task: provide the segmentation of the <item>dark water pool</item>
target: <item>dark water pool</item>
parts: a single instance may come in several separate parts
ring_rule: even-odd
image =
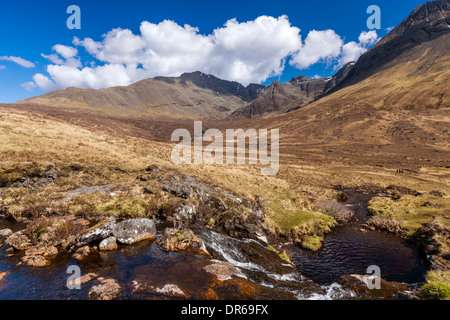
[[[366,205],[374,195],[360,192],[350,191],[347,203],[353,205],[348,207],[355,212],[353,219],[348,224],[338,227],[330,234],[326,236],[323,247],[319,252],[313,253],[291,247],[292,260],[303,275],[310,278],[320,285],[327,285],[339,281],[340,276],[351,274],[366,274],[368,266],[375,265],[380,266],[382,278],[388,281],[394,281],[408,283],[424,282],[426,269],[419,251],[410,243],[389,233],[374,231],[361,232],[362,225],[368,218]]]

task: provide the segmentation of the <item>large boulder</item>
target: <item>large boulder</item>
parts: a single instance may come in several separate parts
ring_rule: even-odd
[[[130,245],[141,241],[147,239],[153,239],[156,235],[156,227],[154,221],[144,218],[137,218],[139,219],[134,219],[123,221],[117,224],[116,225],[113,234],[117,241],[121,243]]]
[[[116,221],[114,217],[111,217],[107,219],[85,231],[77,240],[77,246],[80,247],[85,246],[94,241],[100,241],[107,238],[111,236],[113,232],[116,225]]]

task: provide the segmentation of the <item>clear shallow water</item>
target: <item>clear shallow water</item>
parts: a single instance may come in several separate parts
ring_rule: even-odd
[[[376,231],[361,232],[362,225],[368,219],[366,205],[373,195],[356,192],[349,192],[349,199],[346,203],[355,204],[349,208],[355,212],[355,216],[348,224],[338,227],[330,234],[326,236],[323,247],[318,253],[312,253],[290,246],[291,259],[303,275],[322,285],[328,285],[339,281],[340,276],[352,274],[366,274],[367,268],[372,265],[380,266],[382,278],[388,281],[411,283],[424,282],[426,269],[418,250],[412,244],[405,240],[388,233]]]

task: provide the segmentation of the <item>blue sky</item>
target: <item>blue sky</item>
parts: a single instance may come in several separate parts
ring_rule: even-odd
[[[63,87],[68,83],[101,87],[113,82],[98,80],[94,82],[83,79],[73,82],[70,77],[84,77],[78,72],[81,68],[126,63],[117,58],[105,42],[95,54],[87,49],[86,38],[92,38],[97,44],[102,42],[102,36],[116,28],[129,29],[134,40],[139,41],[141,21],[149,21],[149,30],[172,30],[173,25],[157,25],[164,20],[171,20],[182,28],[186,24],[199,29],[189,34],[198,34],[205,42],[216,28],[223,28],[227,21],[234,18],[240,23],[255,21],[258,17],[267,16],[277,18],[286,15],[291,26],[300,29],[302,45],[311,30],[333,30],[332,35],[338,35],[344,44],[357,41],[362,32],[368,32],[366,22],[369,16],[366,12],[368,5],[378,5],[381,9],[381,28],[376,35],[381,38],[387,34],[386,28],[397,26],[415,7],[427,1],[411,0],[389,1],[385,0],[311,1],[260,0],[256,1],[154,1],[120,0],[98,1],[65,0],[54,1],[42,0],[37,1],[10,1],[0,4],[0,59],[0,84],[0,102],[12,102],[46,92],[50,89]],[[339,57],[332,59],[324,58],[307,66],[303,63],[289,64],[293,56],[281,51],[291,49],[283,47],[273,39],[262,40],[274,50],[267,53],[261,43],[255,42],[255,60],[260,62],[243,66],[253,75],[247,76],[225,65],[248,58],[249,50],[236,53],[228,51],[224,54],[223,47],[206,43],[204,48],[211,48],[211,54],[219,52],[221,66],[213,66],[206,61],[186,62],[186,69],[205,66],[203,71],[217,70],[216,75],[235,80],[250,81],[264,79],[264,73],[271,68],[264,68],[272,53],[275,60],[284,57],[281,61],[286,61],[283,71],[260,82],[268,84],[275,80],[286,81],[297,75],[328,77],[335,73]],[[159,38],[151,38],[154,42],[142,44],[138,58],[133,52],[133,64],[118,84],[127,83],[156,72],[163,73],[167,69],[169,73],[195,70],[183,70],[183,64],[179,65],[180,56],[166,57],[158,47],[160,55],[151,61],[142,57],[143,52],[148,52]],[[78,5],[81,9],[81,30],[69,30],[66,26],[67,15],[66,10],[69,5]],[[49,75],[47,66],[56,64],[48,59],[51,54],[58,54],[64,65],[72,68],[73,73],[60,74],[65,68],[55,68],[55,73]],[[235,34],[239,26],[235,25],[222,34],[220,41],[229,41]],[[53,48],[57,44],[77,49],[77,54],[73,56]],[[122,68],[106,74],[102,77],[121,78]],[[40,73],[44,82],[38,82],[32,77]],[[25,62],[18,63],[9,57],[21,57]],[[286,36],[286,43],[292,39],[292,29]],[[284,21],[277,20],[266,23],[281,25]],[[184,47],[196,47],[195,40]],[[45,77],[52,83],[48,86],[39,84],[46,82]],[[199,53],[203,55],[204,47],[198,47]],[[206,55],[201,59],[209,61],[211,56]],[[81,40],[74,45],[74,37]],[[290,43],[290,48],[295,47],[296,43]],[[314,51],[305,50],[304,55]],[[166,69],[163,63],[171,64]],[[194,57],[200,55],[193,51]],[[158,42],[163,48],[165,43]],[[119,47],[117,54],[122,54]],[[125,61],[131,61],[128,56]],[[23,83],[33,84],[28,86]]]

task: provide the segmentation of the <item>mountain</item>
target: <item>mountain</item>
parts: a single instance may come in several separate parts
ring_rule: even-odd
[[[344,80],[323,97],[307,106],[286,114],[258,120],[251,125],[269,128],[278,128],[283,136],[284,152],[295,155],[313,149],[319,159],[323,157],[322,150],[333,150],[336,159],[352,161],[362,157],[371,165],[392,166],[395,162],[400,168],[411,163],[423,165],[434,164],[448,168],[450,153],[449,141],[450,137],[450,23],[450,11],[449,0],[439,0],[421,5],[385,38],[361,57]]]
[[[230,116],[232,119],[243,118],[251,118],[258,117],[270,114],[285,113],[305,106],[321,97],[338,84],[345,78],[354,66],[354,62],[350,62],[337,72],[334,76],[329,78],[311,79],[301,75],[290,80],[289,82],[281,84],[277,81],[273,82],[264,92],[252,102],[245,106],[237,110]]]
[[[115,87],[97,90],[93,89],[71,87],[20,101],[20,103],[28,103],[67,108],[73,108],[123,115],[146,115],[155,117],[209,119],[223,119],[238,108],[243,106],[257,98],[265,90],[265,86],[254,84],[245,87],[239,83],[223,80],[216,77],[199,72],[183,74],[179,77],[159,77],[143,80],[126,87]]]
[[[421,44],[428,43],[445,35],[450,33],[450,19],[449,15],[450,7],[450,0],[439,0],[428,2],[416,8],[408,17],[372,48],[360,57],[357,64],[350,72],[347,78],[330,91],[336,91],[346,86],[357,83],[378,72],[390,68],[394,64],[407,63],[413,59],[404,53],[409,52],[413,54],[415,49]],[[432,53],[437,52],[437,56],[428,55],[428,62],[424,61],[421,62],[421,69],[411,73],[412,76],[426,73],[433,63],[433,59],[446,51],[445,43],[439,48],[432,48]],[[446,40],[442,40],[434,43],[439,44]]]

